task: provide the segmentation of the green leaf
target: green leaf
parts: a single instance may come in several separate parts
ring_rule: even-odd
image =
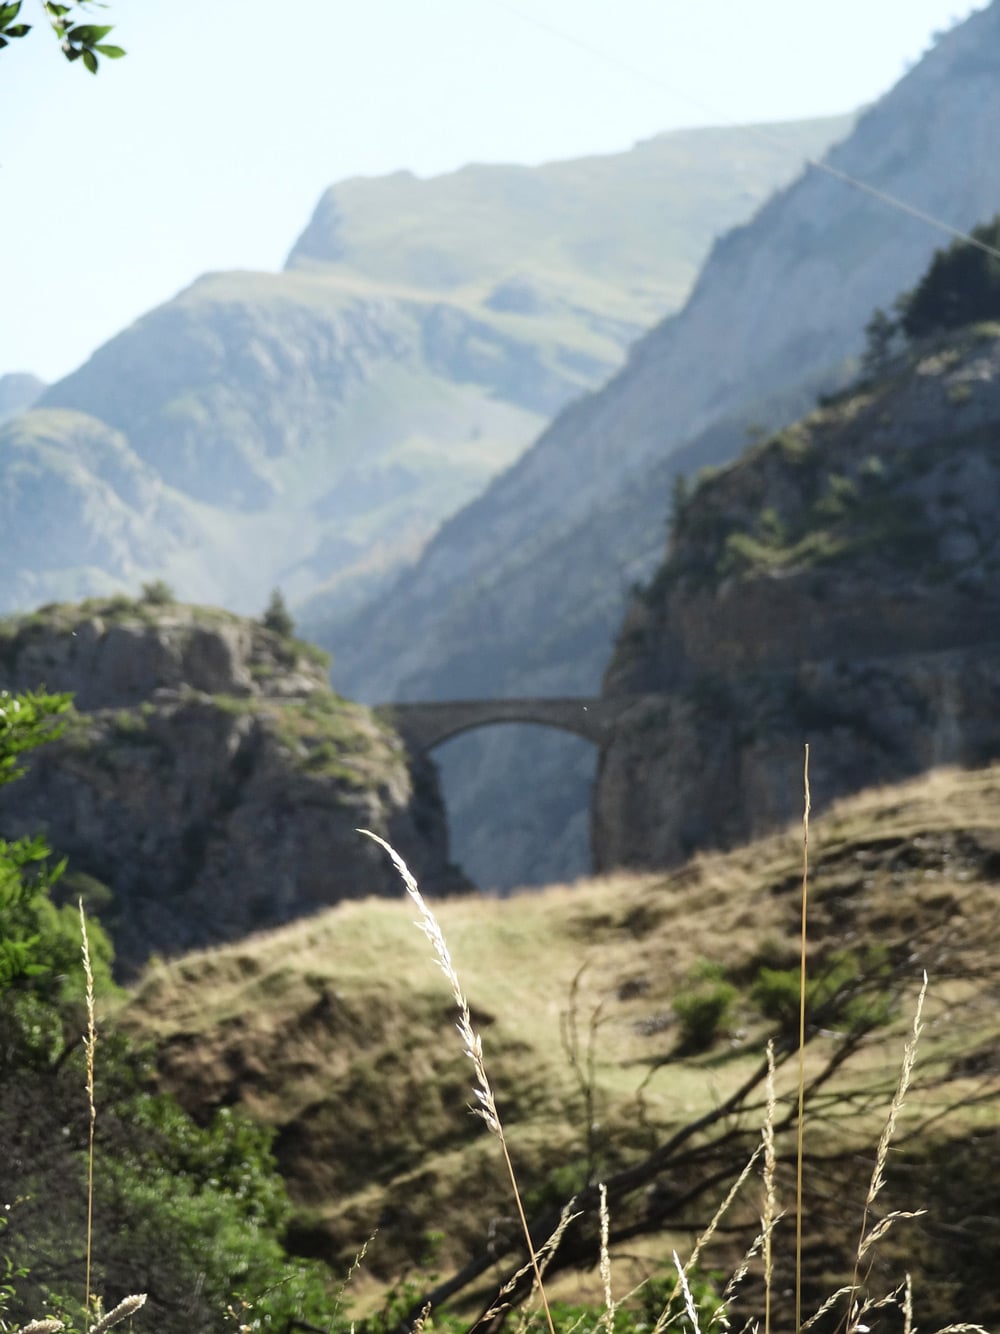
[[[25,24],[15,24],[3,30],[6,36],[10,38],[20,38],[25,36],[31,29],[31,25]]]
[[[6,24],[12,21],[18,14],[21,7],[21,0],[14,0],[16,2],[0,6],[0,28],[4,28]]]
[[[67,5],[46,2],[45,6],[46,12],[52,17],[59,18],[65,16],[69,11],[70,7]]]
[[[88,48],[82,51],[82,56],[85,66],[91,73],[96,74],[98,70],[98,61],[93,51]]]
[[[0,49],[6,47],[9,43],[0,35]]]
[[[112,29],[112,25],[104,26],[100,25],[85,24],[72,27],[67,34],[69,40],[86,47],[92,46],[106,37]]]
[[[66,59],[71,62],[76,61],[81,56],[82,52],[80,49],[66,46],[62,49]]]
[[[126,53],[124,49],[118,46],[109,44],[96,44],[94,48],[97,52],[110,59],[117,59],[123,57]]]

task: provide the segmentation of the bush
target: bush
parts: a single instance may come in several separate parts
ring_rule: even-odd
[[[297,1320],[332,1329],[327,1272],[317,1264],[289,1261],[281,1239],[292,1209],[271,1151],[272,1133],[223,1108],[206,1127],[198,1125],[172,1098],[149,1093],[152,1076],[143,1056],[124,1036],[102,1034],[96,1055],[97,1157],[93,1290],[106,1295],[149,1291],[152,1324],[162,1334],[191,1334],[216,1329],[227,1304],[237,1302],[242,1326],[288,1328]],[[17,1323],[54,1314],[65,1315],[71,1327],[85,1329],[91,1323],[79,1297],[67,1297],[67,1272],[74,1272],[87,1218],[87,1059],[81,1041],[86,1019],[78,907],[53,903],[50,890],[63,871],[42,839],[0,840],[0,1073],[6,1093],[0,1111],[6,1214],[0,1232],[0,1315]],[[69,696],[0,694],[0,785],[19,777],[24,755],[58,730],[53,724],[69,706]],[[113,991],[111,942],[95,920],[88,921],[89,953],[97,993]]]
[[[123,1036],[103,1034],[98,1045],[93,1288],[100,1293],[149,1292],[145,1329],[167,1334],[197,1334],[218,1329],[228,1304],[249,1313],[239,1322],[252,1328],[288,1329],[295,1318],[331,1329],[329,1273],[320,1264],[289,1259],[281,1239],[291,1208],[271,1151],[272,1133],[224,1107],[204,1127],[198,1124],[170,1097],[147,1092],[150,1075],[140,1054]],[[68,1281],[65,1257],[77,1255],[85,1231],[87,1206],[85,1056],[78,1046],[55,1056],[45,1067],[23,1068],[16,1074],[17,1097],[4,1110],[5,1182],[16,1202],[0,1247],[0,1273],[6,1264],[20,1275],[8,1300],[8,1315],[17,1321],[54,1313],[68,1318],[73,1328],[86,1328],[76,1282]],[[18,1106],[32,1109],[32,1115],[14,1118]]]
[[[865,327],[865,348],[861,358],[861,374],[868,379],[876,379],[886,374],[890,368],[897,346],[900,331],[898,323],[881,308],[876,308]]]
[[[910,339],[920,338],[932,333],[980,321],[1000,318],[1000,260],[978,247],[958,239],[948,248],[936,251],[929,268],[916,287],[897,301],[901,328]],[[994,249],[1000,249],[1000,214],[991,221],[975,227],[971,234],[974,239]]]
[[[737,994],[736,988],[724,978],[724,970],[719,966],[703,960],[693,972],[688,984],[673,997],[673,1008],[681,1029],[680,1050],[689,1053],[697,1053],[708,1049],[726,1029]]]
[[[890,965],[887,950],[874,945],[860,954],[850,951],[833,952],[822,965],[814,965],[815,974],[806,980],[806,1009],[811,1023],[828,1027],[835,1026],[862,1030],[883,1024],[893,1016],[895,1005],[886,988]],[[751,999],[765,1017],[776,1023],[784,1034],[795,1034],[799,1020],[800,998],[800,978],[798,966],[779,970],[762,965],[750,988]]]
[[[272,592],[268,605],[263,614],[261,624],[267,629],[282,638],[291,638],[294,634],[295,624],[280,589],[276,588]]]
[[[154,580],[141,585],[141,601],[147,604],[159,606],[172,604],[176,600],[174,591],[169,584],[162,580]]]

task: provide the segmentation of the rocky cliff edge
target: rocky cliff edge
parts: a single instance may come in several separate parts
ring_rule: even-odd
[[[602,756],[594,806],[595,857],[599,864],[671,865],[701,846],[731,846],[801,814],[803,745],[810,741],[814,808],[844,793],[901,778],[942,763],[976,764],[1000,756],[1000,326],[980,325],[912,351],[876,383],[860,385],[704,480],[689,498],[679,493],[670,554],[652,583],[631,603],[605,682],[605,693],[642,695]]]
[[[111,890],[100,913],[112,932],[122,973],[131,973],[153,953],[169,955],[288,921],[344,899],[399,892],[377,849],[355,832],[359,826],[373,829],[396,845],[431,891],[452,891],[468,884],[448,861],[445,817],[432,765],[409,757],[399,737],[366,708],[338,697],[327,685],[324,654],[260,624],[212,609],[118,599],[54,606],[0,622],[0,689],[71,691],[76,701],[62,736],[33,755],[27,775],[6,790],[0,808],[0,836],[44,832],[57,853],[69,856],[71,885]]]

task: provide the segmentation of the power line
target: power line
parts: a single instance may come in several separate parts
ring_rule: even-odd
[[[682,100],[710,117],[733,123],[723,110],[684,90],[679,89],[660,77],[611,52],[601,49],[581,38],[529,13],[507,0],[487,0],[496,7],[505,11],[527,24],[578,48],[606,65]],[[799,161],[939,231],[974,247],[1000,261],[1000,250],[963,230],[903,199],[833,166],[820,159],[804,156]],[[741,127],[790,157],[790,151],[784,142],[759,124]]]

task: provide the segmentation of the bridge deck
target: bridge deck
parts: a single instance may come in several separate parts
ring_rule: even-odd
[[[409,702],[380,705],[378,711],[394,725],[411,748],[426,751],[457,735],[476,728],[502,723],[530,723],[554,728],[582,736],[598,745],[604,741],[624,709],[632,701],[626,698],[604,699],[597,697],[564,697],[466,700],[431,702]]]

